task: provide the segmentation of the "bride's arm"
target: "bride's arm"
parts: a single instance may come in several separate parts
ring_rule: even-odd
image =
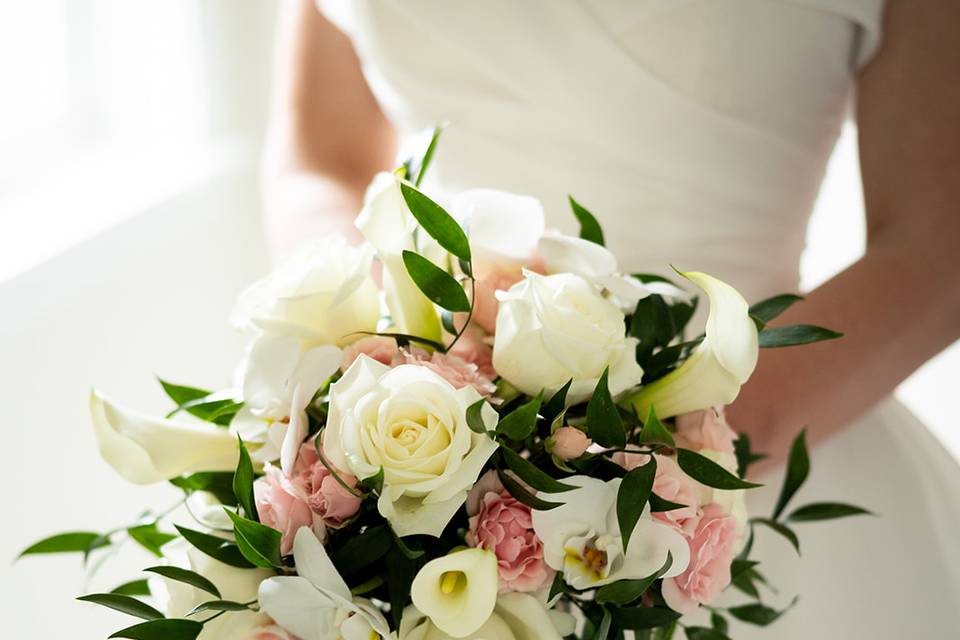
[[[815,291],[782,318],[785,323],[814,322],[845,332],[845,338],[804,348],[763,351],[757,371],[730,410],[731,424],[750,433],[759,449],[783,454],[795,432],[806,425],[813,441],[822,440],[841,429],[887,395],[916,368],[960,337],[960,64],[960,41],[955,34],[960,21],[960,3],[931,0],[890,0],[886,15],[883,48],[858,77],[858,119],[861,163],[868,223],[868,239],[865,257]]]
[[[268,237],[274,257],[280,257],[304,239],[337,231],[353,239],[357,233],[352,222],[360,208],[365,187],[377,171],[390,168],[395,154],[395,134],[371,93],[361,73],[360,64],[348,38],[319,12],[310,0],[287,0],[282,14],[278,41],[277,76],[264,164],[264,194]]]

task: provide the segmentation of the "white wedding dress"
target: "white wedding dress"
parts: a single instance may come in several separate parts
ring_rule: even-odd
[[[807,224],[831,151],[849,109],[854,71],[869,59],[881,41],[882,0],[387,0],[352,1],[348,25],[372,89],[400,131],[413,132],[449,121],[430,176],[437,190],[488,187],[534,195],[543,201],[550,226],[576,233],[565,197],[570,192],[598,216],[624,270],[666,272],[670,264],[705,271],[732,283],[751,300],[798,289],[798,268]],[[797,501],[840,500],[868,507],[881,516],[798,526],[804,556],[799,562],[785,542],[770,531],[761,531],[757,547],[769,579],[781,589],[770,604],[786,603],[799,592],[799,604],[766,632],[739,624],[730,630],[733,638],[846,639],[960,638],[960,469],[916,418],[891,398],[813,453],[813,473]],[[777,473],[751,502],[756,513],[768,514],[781,478]]]

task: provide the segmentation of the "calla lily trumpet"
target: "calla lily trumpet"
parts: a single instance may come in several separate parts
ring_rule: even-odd
[[[188,423],[149,416],[112,403],[95,389],[90,398],[90,412],[101,456],[125,479],[136,484],[148,484],[162,481],[187,473],[199,471],[228,471],[236,468],[239,450],[236,436],[226,429],[207,423]]]
[[[496,604],[498,589],[498,567],[496,554],[482,549],[462,549],[431,561],[421,568],[411,585],[411,596],[414,606],[428,617],[435,626],[445,633],[458,638],[467,636],[481,627],[491,615]]]
[[[400,178],[390,173],[377,174],[367,191],[364,206],[356,221],[356,225],[367,241],[376,250],[378,258],[383,266],[383,288],[392,320],[398,331],[430,340],[439,341],[441,334],[440,320],[433,303],[423,294],[410,277],[403,262],[402,255],[403,250],[416,250],[413,233],[416,223],[403,198],[400,188]]]
[[[701,272],[680,273],[706,292],[710,302],[710,309],[703,340],[688,359],[672,372],[624,399],[623,404],[632,406],[639,416],[646,416],[651,406],[655,406],[657,414],[663,418],[731,403],[738,395],[741,387],[751,375],[757,363],[759,349],[757,328],[749,314],[747,303],[738,291],[726,283]]]

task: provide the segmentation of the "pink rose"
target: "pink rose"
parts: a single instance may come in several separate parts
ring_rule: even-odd
[[[676,418],[676,427],[675,440],[678,446],[698,451],[704,449],[708,449],[726,453],[734,453],[733,441],[737,439],[737,435],[726,422],[723,406],[718,406],[711,409],[681,415]]]
[[[672,457],[656,455],[657,468],[652,492],[666,500],[687,506],[669,511],[652,513],[653,517],[675,528],[689,539],[694,535],[701,518],[702,512],[700,505],[700,485],[681,470],[676,461]],[[647,464],[650,455],[619,452],[612,457],[613,461],[628,470]]]
[[[477,279],[475,292],[476,298],[473,311],[472,322],[489,334],[494,334],[499,303],[495,295],[497,291],[505,291],[515,284],[523,279],[521,268],[517,264],[507,265],[496,264],[486,273]]]
[[[465,538],[468,546],[481,548],[494,552],[498,560],[499,591],[535,591],[549,582],[553,574],[544,561],[542,541],[537,537],[533,529],[530,508],[514,499],[503,487],[494,471],[489,471],[480,478],[468,496],[466,505],[469,518],[469,529]]]
[[[567,426],[563,426],[554,433],[549,441],[550,445],[549,449],[551,454],[562,460],[572,460],[580,457],[592,443],[592,442],[583,431],[574,427]]]
[[[276,467],[268,463],[264,465],[265,475],[254,482],[254,492],[257,511],[262,523],[282,532],[281,553],[285,555],[291,553],[296,532],[302,527],[310,527],[321,541],[326,540],[326,528],[321,518],[313,513],[306,501],[302,491]]]
[[[417,348],[413,348],[409,351],[403,351],[400,356],[401,360],[393,364],[413,364],[423,366],[429,369],[458,389],[472,386],[481,396],[490,396],[496,391],[496,387],[491,380],[482,374],[477,365],[466,361],[455,355],[436,352],[430,354],[424,350]]]
[[[302,445],[292,473],[294,484],[305,494],[305,500],[313,513],[320,517],[327,527],[339,528],[357,513],[362,500],[342,486],[319,459],[313,439]],[[346,472],[338,471],[338,475],[343,482],[352,488],[357,487],[357,478]]]
[[[723,515],[723,510],[719,505],[711,504],[704,509],[702,518],[690,543],[690,561],[686,570],[680,575],[663,581],[662,594],[668,606],[672,609],[686,615],[694,613],[701,604],[709,604],[729,585],[731,578],[730,568],[734,555],[738,537],[736,521],[732,517]]]
[[[343,358],[340,370],[346,371],[359,355],[364,354],[381,363],[390,366],[399,351],[395,339],[383,336],[367,336],[343,348]]]

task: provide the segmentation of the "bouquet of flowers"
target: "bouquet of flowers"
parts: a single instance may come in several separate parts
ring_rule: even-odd
[[[750,556],[755,529],[766,528],[799,545],[790,524],[866,512],[842,503],[813,503],[788,512],[788,504],[810,469],[802,433],[794,443],[780,499],[770,518],[749,518],[744,501],[746,468],[761,457],[725,421],[723,406],[733,401],[755,367],[760,347],[781,347],[834,338],[840,334],[812,325],[766,326],[799,297],[780,295],[750,307],[733,287],[701,272],[678,272],[673,277],[621,273],[594,215],[571,198],[580,238],[545,231],[542,206],[533,198],[489,190],[466,191],[442,206],[419,189],[436,142],[436,133],[422,159],[375,178],[356,224],[368,243],[354,247],[335,237],[307,247],[241,295],[233,320],[250,338],[236,386],[216,392],[160,381],[176,406],[165,418],[142,415],[93,392],[90,409],[102,457],[131,483],[170,482],[184,493],[174,510],[144,513],[134,524],[104,532],[71,532],[44,539],[22,552],[102,554],[131,539],[158,557],[144,578],[80,598],[145,620],[110,636],[136,639],[429,640],[463,638],[491,640],[669,638],[681,627],[690,640],[728,638],[728,617],[765,626],[783,612],[761,602],[765,579]],[[688,336],[687,327],[703,293],[709,306],[704,333]],[[750,599],[737,606],[710,606],[730,584]],[[709,607],[709,626],[689,621],[702,605]]]

